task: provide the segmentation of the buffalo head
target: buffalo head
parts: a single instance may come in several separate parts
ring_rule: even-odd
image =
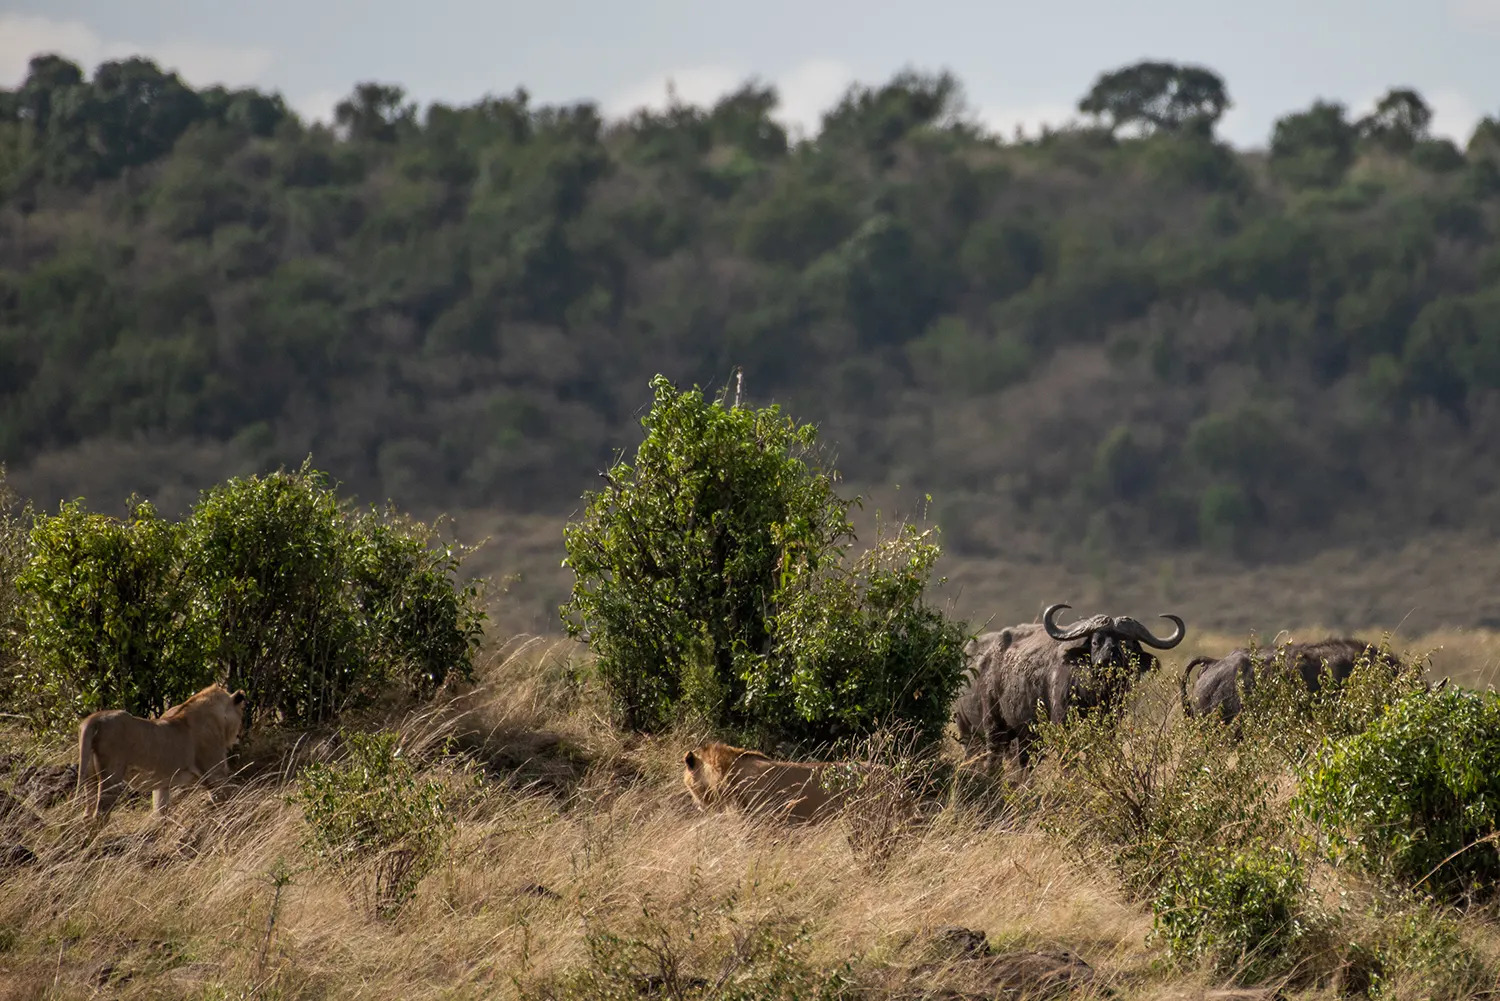
[[[1156,657],[1142,649],[1142,644],[1161,650],[1168,650],[1179,644],[1185,636],[1185,624],[1181,618],[1172,614],[1160,615],[1176,624],[1174,632],[1165,638],[1156,637],[1140,621],[1128,616],[1116,617],[1100,614],[1063,628],[1058,626],[1055,619],[1057,613],[1072,606],[1059,603],[1048,607],[1043,616],[1043,626],[1048,636],[1059,643],[1075,645],[1079,654],[1084,641],[1088,646],[1087,660],[1095,675],[1122,677],[1127,668],[1133,666],[1138,677],[1157,667]]]

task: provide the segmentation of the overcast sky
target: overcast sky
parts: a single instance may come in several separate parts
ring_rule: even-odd
[[[303,115],[323,119],[358,80],[401,83],[416,100],[463,103],[523,86],[541,103],[593,100],[611,115],[664,101],[669,77],[683,99],[705,103],[754,75],[779,87],[784,121],[809,130],[851,82],[880,83],[904,67],[951,70],[963,84],[970,108],[989,126],[1006,131],[1065,121],[1098,72],[1145,58],[1198,63],[1223,75],[1234,103],[1220,131],[1238,146],[1264,146],[1275,118],[1320,98],[1340,100],[1360,114],[1391,85],[1414,86],[1436,110],[1435,130],[1464,142],[1479,116],[1500,112],[1500,0],[1260,0],[1229,5],[1208,0],[1057,0],[1028,3],[939,0],[901,4],[856,0],[636,0],[489,0],[366,0],[256,0],[255,4],[157,0],[0,0],[0,82],[14,87],[34,53],[56,51],[91,68],[100,60],[145,53],[198,86],[216,82],[278,90]]]

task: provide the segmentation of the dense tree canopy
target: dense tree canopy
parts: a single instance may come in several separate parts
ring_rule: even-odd
[[[1151,62],[1104,74],[1080,105],[1106,123],[1009,143],[966,120],[954,79],[912,72],[850,92],[825,117],[820,134],[794,143],[774,118],[776,93],[754,82],[707,108],[680,104],[607,122],[592,105],[537,107],[525,92],[421,110],[394,84],[358,84],[328,127],[301,122],[274,94],[193,88],[143,58],[104,63],[89,76],[64,58],[39,56],[19,89],[0,93],[0,455],[15,473],[105,440],[208,446],[248,467],[299,461],[308,451],[354,489],[411,505],[565,509],[633,436],[652,374],[712,386],[743,365],[748,393],[818,423],[851,480],[913,484],[932,493],[950,545],[980,553],[1005,547],[1025,527],[1073,544],[1152,547],[1208,544],[1272,551],[1298,535],[1465,522],[1493,510],[1500,460],[1488,447],[1500,414],[1500,132],[1489,118],[1464,150],[1429,133],[1430,111],[1416,92],[1395,89],[1363,118],[1321,102],[1278,121],[1267,154],[1234,152],[1211,135],[1229,92],[1211,71]],[[68,489],[87,490],[101,463],[79,457]]]
[[[1146,61],[1102,74],[1078,105],[1079,110],[1098,117],[1107,123],[1111,131],[1132,125],[1144,131],[1186,131],[1209,132],[1230,105],[1224,81],[1213,72],[1204,68],[1153,61]]]

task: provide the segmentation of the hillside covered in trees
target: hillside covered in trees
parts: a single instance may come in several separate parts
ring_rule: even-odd
[[[0,459],[41,504],[122,482],[149,494],[181,471],[182,456],[218,456],[194,488],[234,471],[299,462],[307,453],[363,496],[415,507],[567,512],[618,448],[634,446],[651,375],[721,387],[742,366],[746,394],[819,424],[846,478],[930,492],[949,547],[977,556],[1004,552],[1015,535],[1122,552],[1204,546],[1262,557],[1292,546],[1493,523],[1500,509],[1500,121],[1485,119],[1465,148],[1429,136],[1430,113],[1418,93],[1395,89],[1373,110],[1316,102],[1279,120],[1264,152],[1235,152],[1213,136],[1230,95],[1210,71],[1150,62],[1103,75],[1079,103],[1088,124],[1023,140],[991,136],[963,117],[956,80],[913,72],[848,94],[809,140],[793,142],[773,118],[775,94],[752,83],[716,104],[604,121],[593,106],[535,107],[525,93],[418,110],[396,86],[360,84],[329,127],[300,122],[274,94],[192,88],[142,58],[83,68],[45,55],[17,91],[0,91]]]

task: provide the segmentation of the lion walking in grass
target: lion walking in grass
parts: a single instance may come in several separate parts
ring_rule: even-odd
[[[213,793],[229,778],[228,751],[238,740],[243,727],[244,691],[230,693],[223,685],[213,684],[153,719],[137,717],[124,710],[103,710],[87,716],[79,727],[77,793],[84,802],[87,819],[104,820],[127,784],[144,784],[152,789],[153,812],[160,813],[170,805],[172,787],[205,783]]]

